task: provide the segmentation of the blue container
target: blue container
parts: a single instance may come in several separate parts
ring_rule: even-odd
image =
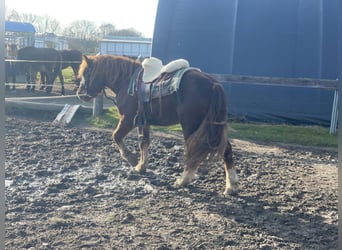
[[[337,79],[337,38],[338,0],[198,0],[159,0],[152,46],[152,56],[161,58],[164,64],[174,59],[185,58],[190,62],[191,66],[198,67],[209,73],[294,78],[300,78]],[[307,89],[300,90],[295,87],[249,86],[253,91],[253,95],[248,94],[246,87],[233,84],[227,90],[229,110],[234,110],[234,114],[248,117],[248,114],[258,114],[262,120],[266,118],[271,120],[278,116],[287,121],[298,123],[305,123],[309,122],[329,125],[333,100],[333,90]]]

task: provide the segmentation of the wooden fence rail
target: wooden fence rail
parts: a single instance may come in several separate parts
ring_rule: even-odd
[[[317,79],[307,78],[293,78],[271,77],[251,76],[239,75],[217,74],[210,74],[214,77],[219,81],[223,83],[226,82],[241,84],[264,85],[280,86],[293,87],[303,87],[318,88],[334,90],[338,90],[338,80]]]
[[[338,112],[337,106],[338,100],[338,93],[337,95],[338,87],[338,80],[317,79],[309,78],[292,78],[274,77],[252,76],[240,75],[218,74],[209,74],[222,83],[246,84],[253,85],[267,85],[272,86],[295,87],[320,88],[322,89],[333,90],[335,91],[332,110],[330,130],[330,133],[334,133],[336,132]],[[100,95],[97,100],[94,101],[94,105],[93,110],[94,110],[93,115],[96,116],[102,113],[102,102],[103,95]]]

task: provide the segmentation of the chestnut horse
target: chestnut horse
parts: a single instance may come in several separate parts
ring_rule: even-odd
[[[235,167],[233,166],[232,147],[227,138],[227,102],[225,93],[222,85],[206,74],[198,70],[191,69],[185,72],[181,79],[178,90],[171,94],[150,100],[144,104],[144,116],[146,121],[142,126],[138,126],[140,160],[124,145],[124,138],[135,126],[135,118],[139,110],[139,96],[137,92],[129,94],[130,85],[142,69],[140,62],[123,56],[100,55],[98,56],[84,56],[79,71],[79,76],[82,80],[77,93],[80,99],[84,101],[89,101],[96,96],[107,87],[115,93],[116,103],[120,116],[120,120],[112,135],[113,139],[118,145],[121,156],[133,166],[138,173],[146,170],[148,163],[148,147],[150,143],[150,125],[166,126],[176,124],[181,125],[185,143],[185,166],[181,177],[177,179],[176,186],[183,186],[191,182],[200,163],[207,158],[217,155],[223,158],[226,177],[225,194],[236,194],[238,187],[238,178]]]

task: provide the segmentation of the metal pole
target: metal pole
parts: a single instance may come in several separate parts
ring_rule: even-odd
[[[330,134],[335,134],[336,132],[337,127],[338,113],[338,107],[337,109],[338,103],[338,90],[335,90],[334,92],[334,96],[332,112],[331,119],[330,130]]]
[[[0,64],[0,250],[5,249],[5,94],[4,96],[5,88],[5,65],[4,61],[5,57],[5,53],[4,49],[5,43],[5,17],[4,19],[5,13],[5,0],[0,0],[0,24],[1,22],[0,29]]]
[[[342,15],[338,15],[338,26],[337,24],[338,30],[338,45],[337,49],[338,57],[338,79],[339,95],[338,108],[339,116],[338,139],[338,192],[338,196],[339,200],[338,205],[339,218],[341,218],[342,210],[342,191],[341,193],[342,187],[342,132],[342,43],[341,45],[342,37]],[[341,220],[338,224],[338,236],[339,234],[338,243],[338,249],[342,249],[342,225]],[[338,9],[337,13],[341,13],[342,11],[342,1],[338,1]]]
[[[94,97],[93,104],[93,117],[95,117],[101,115],[103,112],[103,92],[101,92],[95,99]]]

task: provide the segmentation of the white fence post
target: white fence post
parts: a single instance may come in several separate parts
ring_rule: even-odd
[[[95,99],[94,97],[93,104],[93,117],[95,117],[101,115],[103,111],[103,92],[101,92]]]
[[[338,90],[335,90],[334,93],[334,97],[332,111],[331,119],[330,130],[330,134],[335,134],[337,129],[338,117]]]

